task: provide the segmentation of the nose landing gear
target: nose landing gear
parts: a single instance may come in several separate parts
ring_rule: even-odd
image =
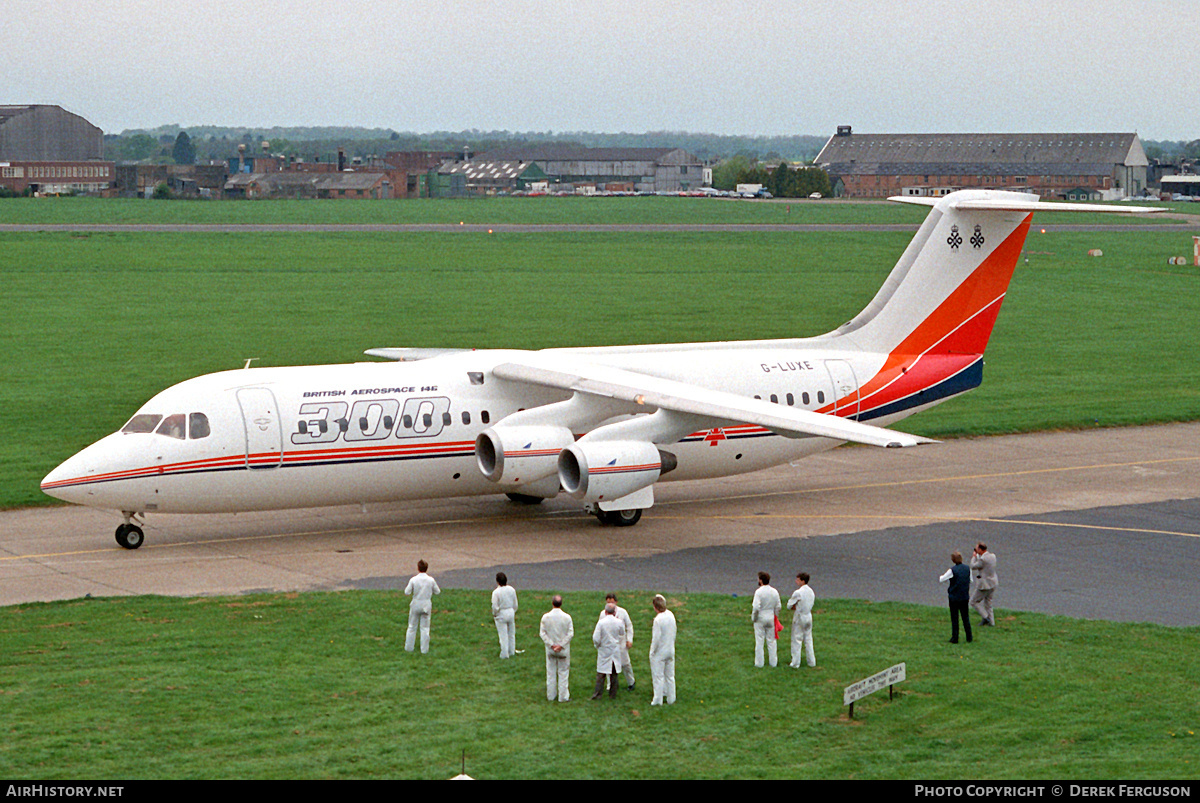
[[[124,512],[125,522],[117,527],[115,534],[115,540],[122,547],[126,549],[137,549],[143,544],[145,536],[143,530],[131,521],[135,514],[131,512]]]

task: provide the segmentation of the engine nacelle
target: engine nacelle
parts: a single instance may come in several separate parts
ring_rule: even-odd
[[[576,499],[593,503],[618,499],[653,484],[664,470],[664,460],[656,446],[648,442],[632,441],[580,441],[562,450],[557,462],[559,481],[565,491]]]
[[[574,443],[574,436],[568,428],[559,426],[532,426],[497,426],[484,431],[476,438],[475,451],[478,467],[485,477],[495,482],[513,486],[526,485],[553,475],[557,468],[557,460],[562,449]]]

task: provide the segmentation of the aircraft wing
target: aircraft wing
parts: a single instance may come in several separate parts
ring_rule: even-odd
[[[905,447],[935,442],[929,439],[857,422],[846,418],[783,406],[773,403],[617,368],[555,361],[548,362],[540,359],[527,362],[510,362],[496,365],[492,372],[498,378],[597,396],[697,416],[714,422],[734,422],[756,424],[786,437],[817,436],[884,447]]]

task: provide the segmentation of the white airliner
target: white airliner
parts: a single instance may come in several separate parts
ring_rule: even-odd
[[[123,428],[71,457],[42,480],[43,491],[62,500],[124,513],[115,540],[133,550],[145,540],[137,521],[149,513],[232,512],[502,493],[518,501],[539,501],[564,491],[609,525],[633,525],[653,502],[653,488],[659,480],[710,478],[755,471],[853,442],[901,448],[929,441],[883,427],[980,385],[986,346],[1035,210],[1123,212],[1161,210],[1041,202],[1036,195],[983,190],[954,192],[940,199],[894,198],[933,208],[871,304],[849,322],[824,336],[800,339],[559,349],[537,351],[381,349],[366,352],[391,362],[233,370],[194,378],[164,390],[144,405]]]

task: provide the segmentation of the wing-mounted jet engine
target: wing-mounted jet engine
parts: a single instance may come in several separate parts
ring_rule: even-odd
[[[574,443],[575,438],[570,429],[563,426],[543,425],[510,426],[501,424],[484,431],[475,440],[475,454],[478,468],[486,478],[501,485],[513,488],[509,495],[518,501],[531,501],[555,496],[560,489],[556,474],[558,458],[563,449]]]

